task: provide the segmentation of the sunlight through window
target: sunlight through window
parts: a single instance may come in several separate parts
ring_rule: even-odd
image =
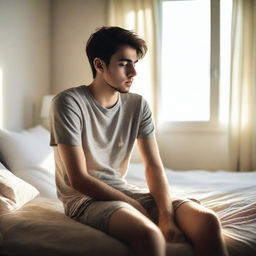
[[[131,88],[131,92],[141,94],[139,95],[143,95],[143,96],[148,102],[150,105],[152,102],[152,97],[151,84],[151,80],[150,82],[151,77],[149,73],[150,68],[149,67],[150,65],[148,56],[146,55],[143,59],[136,64],[136,69],[138,76],[135,77],[133,85]]]
[[[163,4],[162,35],[163,33],[162,48],[162,104],[167,111],[163,111],[161,118],[163,122],[170,121],[208,121],[210,118],[210,46],[211,42],[210,31],[210,0],[200,0],[196,1],[164,1]]]

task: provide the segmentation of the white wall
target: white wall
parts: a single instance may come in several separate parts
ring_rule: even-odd
[[[199,133],[193,132],[183,132],[177,133],[166,133],[160,134],[159,138],[158,138],[160,150],[161,155],[165,166],[177,170],[205,169],[210,170],[218,170],[223,169],[228,170],[229,167],[228,162],[228,143],[227,134],[224,132],[203,132]]]
[[[38,114],[42,96],[50,92],[50,70],[51,66],[50,61],[50,4],[49,0],[0,0],[0,67],[2,74],[2,81],[0,81],[0,88],[2,103],[0,107],[4,113],[1,122],[3,127],[12,130],[17,130],[29,127],[36,123],[38,119]]]
[[[52,89],[54,93],[58,92],[64,89],[83,84],[89,84],[92,80],[92,76],[89,64],[85,52],[85,46],[90,34],[94,32],[96,28],[106,25],[106,0],[54,0],[52,7],[52,25],[53,29],[52,34],[52,38],[53,42],[52,47],[52,72]]]
[[[212,170],[210,171],[219,170],[229,170],[228,155],[228,142],[227,133],[223,132],[169,132],[171,133],[163,132],[159,132],[157,138],[160,153],[164,166],[174,170]],[[138,150],[137,145],[135,145],[134,150],[132,157],[132,162],[141,162],[140,156]]]

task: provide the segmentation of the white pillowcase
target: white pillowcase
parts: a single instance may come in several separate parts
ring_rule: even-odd
[[[53,150],[49,145],[50,137],[50,132],[41,126],[37,126],[27,130],[23,130],[19,132],[15,132],[4,130],[0,130],[0,154],[2,159],[7,165],[10,170],[14,173],[19,170],[39,168],[54,174],[54,161]]]
[[[4,168],[4,166],[0,164],[0,214],[2,214],[10,212],[18,209],[25,204],[30,201],[38,195],[39,195],[39,191],[31,185],[21,179],[17,177],[8,170]]]
[[[15,175],[37,188],[40,193],[40,196],[44,197],[53,198],[57,198],[56,186],[55,181],[55,177],[51,174],[40,169],[28,169],[26,170],[22,170],[16,171]]]
[[[6,170],[7,170],[7,169],[0,161],[0,170],[3,170],[1,169]]]

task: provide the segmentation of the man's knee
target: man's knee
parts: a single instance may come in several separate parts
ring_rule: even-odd
[[[162,255],[165,250],[165,241],[163,236],[159,228],[150,220],[135,210],[128,208],[123,208],[115,212],[110,220],[110,234],[126,242],[130,246],[137,252],[144,252],[145,255]]]
[[[151,220],[144,216],[140,217],[133,222],[135,223],[130,223],[130,239],[135,242],[144,243],[144,241],[147,245],[150,242],[154,243],[155,241],[162,242],[162,239],[164,242],[164,238],[162,233],[155,223],[154,224]]]
[[[136,239],[146,237],[146,238],[150,238],[157,237],[161,235],[161,232],[157,226],[149,219],[145,216],[143,215],[130,205],[126,205],[126,203],[123,204],[124,207],[120,209],[113,213],[109,221],[110,228],[110,232],[115,230],[119,231],[129,239]]]
[[[134,235],[130,241],[133,246],[136,247],[146,248],[148,250],[157,250],[154,248],[162,248],[163,251],[165,249],[166,243],[162,233],[158,227],[156,226],[154,226],[144,225],[140,227],[140,229],[135,232],[134,231]]]
[[[199,217],[197,233],[200,237],[201,240],[201,238],[206,239],[215,239],[220,237],[221,235],[221,225],[219,220],[216,214],[210,210],[209,211],[201,212],[199,213]]]
[[[209,210],[209,211],[206,212],[202,214],[202,222],[206,225],[211,229],[216,231],[220,231],[221,227],[221,225],[219,219],[215,213]]]
[[[141,241],[149,242],[150,241],[154,242],[155,241],[164,241],[164,238],[162,233],[158,227],[154,224],[150,225],[148,225],[147,224],[142,226],[140,232],[139,231],[137,235],[140,236]]]
[[[228,255],[228,253],[225,247],[223,240],[221,226],[219,219],[215,213],[210,210],[200,213],[200,218],[198,230],[195,236],[191,237],[192,242],[199,253],[201,255]]]

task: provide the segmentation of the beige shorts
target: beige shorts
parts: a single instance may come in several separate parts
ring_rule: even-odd
[[[74,218],[77,221],[95,228],[100,230],[108,234],[108,226],[109,220],[112,214],[117,210],[121,208],[132,208],[132,206],[125,202],[121,201],[92,201],[80,215]],[[154,199],[150,193],[131,193],[131,191],[127,191],[127,195],[138,201],[144,207],[151,217],[153,222],[158,223],[158,209]],[[174,210],[176,210],[182,204],[186,202],[190,202],[193,200],[184,198],[186,199],[174,199],[172,202]]]

